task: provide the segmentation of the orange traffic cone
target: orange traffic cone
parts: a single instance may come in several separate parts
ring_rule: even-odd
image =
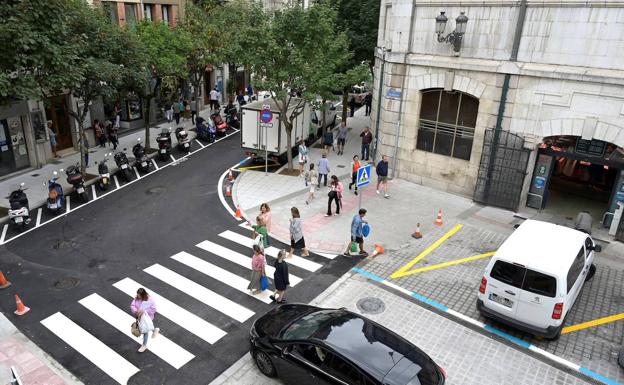
[[[230,181],[234,180],[234,176],[233,175],[232,169],[230,169],[228,173],[228,180]]]
[[[382,246],[378,244],[374,244],[375,248],[374,252],[370,255],[370,258],[373,258],[377,256],[378,255],[383,254],[385,250],[384,250],[383,246]]]
[[[420,223],[417,223],[416,229],[415,231],[412,235],[413,238],[418,239],[422,238],[422,236],[420,228]]]
[[[442,226],[443,225],[442,216],[442,210],[439,210],[437,216],[436,220],[435,220],[434,224],[438,226]]]
[[[241,219],[242,217],[240,205],[238,205],[236,210],[235,215],[237,219]]]
[[[29,311],[30,309],[23,304],[21,300],[17,294],[15,294],[16,308],[15,312],[13,312],[17,315],[23,315]]]
[[[228,184],[226,187],[226,197],[230,197],[232,196],[231,189],[231,184]]]
[[[5,278],[4,274],[0,271],[0,289],[4,289],[9,287],[10,285],[11,287],[11,282],[10,282]]]

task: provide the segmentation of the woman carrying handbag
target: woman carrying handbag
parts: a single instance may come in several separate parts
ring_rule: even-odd
[[[328,194],[329,199],[328,200],[328,207],[327,212],[324,217],[332,216],[332,211],[331,209],[332,205],[332,201],[336,201],[336,213],[333,215],[338,215],[340,214],[342,194],[344,189],[342,183],[338,179],[336,175],[331,175],[330,190]]]
[[[266,280],[266,275],[265,271],[266,261],[262,247],[260,245],[254,244],[253,247],[254,255],[252,256],[252,260],[251,264],[252,270],[250,278],[250,282],[247,288],[254,295],[258,294],[262,292],[262,286],[263,276]]]
[[[137,291],[137,295],[131,304],[131,309],[137,320],[136,323],[136,327],[133,323],[133,334],[137,333],[134,329],[139,328],[139,333],[143,335],[143,342],[141,346],[138,350],[139,353],[143,353],[147,349],[147,345],[149,337],[149,333],[152,332],[152,338],[156,338],[158,336],[160,329],[154,327],[153,321],[156,311],[156,306],[154,301],[148,294],[144,288],[139,288]]]

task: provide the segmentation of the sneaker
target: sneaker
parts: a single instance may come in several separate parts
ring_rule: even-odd
[[[152,338],[156,338],[159,334],[160,330],[159,328],[155,328],[153,331],[152,336]]]
[[[391,196],[389,194],[385,194],[384,197],[384,198],[388,198]]]
[[[340,215],[338,214],[340,213],[336,213],[332,215],[337,216]]]
[[[379,195],[380,193],[380,191],[378,190],[376,190],[376,194]]]
[[[147,349],[147,347],[143,345],[137,350],[140,353],[142,353],[146,351]]]
[[[275,296],[274,295],[270,295],[269,297],[274,303],[275,301]]]
[[[328,217],[332,216],[330,215],[332,214],[326,214],[323,216]]]
[[[354,194],[357,196],[358,194],[357,190],[353,192],[355,193]]]

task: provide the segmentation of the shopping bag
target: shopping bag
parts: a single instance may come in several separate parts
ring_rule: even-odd
[[[132,323],[131,328],[131,332],[135,337],[139,337],[141,334],[140,330],[139,329],[138,322],[136,321]]]
[[[139,320],[139,329],[141,334],[144,334],[154,330],[154,326],[153,322],[149,316],[145,313],[143,313],[143,314]]]
[[[370,233],[370,228],[369,224],[365,223],[363,226],[362,231],[363,236],[367,238]]]
[[[350,252],[355,253],[359,252],[358,251],[358,244],[355,242],[351,242]]]
[[[261,278],[260,282],[261,286],[261,290],[263,291],[268,289],[269,287],[269,281],[267,277],[263,275]]]
[[[263,249],[264,242],[263,241],[263,236],[262,234],[258,234],[254,239],[253,241],[253,245],[257,245],[258,246],[262,249]]]

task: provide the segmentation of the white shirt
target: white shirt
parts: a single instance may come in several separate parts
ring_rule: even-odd
[[[218,100],[218,98],[219,92],[213,89],[214,90],[210,91],[210,99],[213,100]]]

